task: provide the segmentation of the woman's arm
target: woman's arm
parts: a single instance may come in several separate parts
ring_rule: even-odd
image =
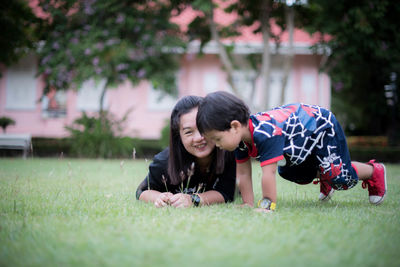
[[[241,163],[237,163],[237,175],[238,183],[241,194],[243,201],[243,203],[252,207],[254,206],[254,196],[252,184],[251,160],[250,159],[245,162]]]
[[[149,166],[149,170],[148,174],[138,187],[136,193],[136,198],[141,201],[150,202],[154,203],[157,207],[162,207],[169,204],[169,200],[173,193],[165,192],[171,190],[170,186],[167,179],[163,180],[163,177],[167,175],[168,149],[165,149],[154,157],[153,162]]]
[[[172,193],[168,192],[161,192],[154,190],[146,190],[141,193],[139,197],[139,200],[147,202],[152,202],[154,203],[156,207],[162,207],[166,206],[170,204],[170,200],[173,195]]]
[[[208,205],[219,203],[224,203],[225,201],[224,196],[223,198],[222,194],[215,190],[210,190],[203,193],[198,194],[199,198],[200,196],[200,201],[199,206]],[[193,206],[192,199],[192,195],[188,194],[180,193],[174,195],[170,198],[170,202],[171,206],[173,206],[177,208],[185,208]]]

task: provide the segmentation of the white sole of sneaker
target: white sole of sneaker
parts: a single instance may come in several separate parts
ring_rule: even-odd
[[[383,196],[370,196],[370,198],[369,199],[371,204],[378,205],[382,203],[383,202],[387,192],[387,187],[386,170],[385,165],[381,163],[382,166],[384,170],[384,177],[385,187],[385,191]]]
[[[330,200],[335,190],[332,188],[328,195],[324,195],[323,193],[320,193],[319,198],[319,200],[323,202],[328,201]]]

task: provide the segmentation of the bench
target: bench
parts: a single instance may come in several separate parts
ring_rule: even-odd
[[[27,157],[28,153],[31,149],[31,135],[29,134],[0,134],[0,149],[4,149],[21,150],[23,151],[23,158]]]

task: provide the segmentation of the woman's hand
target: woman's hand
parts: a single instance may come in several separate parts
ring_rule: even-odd
[[[156,200],[155,199],[154,205],[158,208],[164,207],[170,204],[171,202],[171,200],[170,200],[173,195],[171,192],[165,192],[160,194],[159,194]]]
[[[180,193],[173,195],[170,199],[170,205],[175,207],[178,208],[186,208],[192,206],[192,202],[191,195],[187,194]]]

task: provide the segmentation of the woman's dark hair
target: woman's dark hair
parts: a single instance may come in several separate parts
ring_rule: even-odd
[[[211,130],[224,131],[230,129],[232,120],[236,120],[243,124],[247,124],[249,119],[250,114],[248,106],[240,99],[233,95],[227,92],[222,91],[218,91],[209,94],[205,97],[199,106],[196,120],[198,129],[200,133],[203,133]]]
[[[198,107],[203,100],[203,98],[198,96],[185,96],[177,102],[171,113],[170,124],[169,158],[168,165],[168,174],[170,178],[170,182],[175,185],[180,184],[187,176],[187,172],[190,168],[192,163],[196,161],[196,157],[188,152],[183,145],[180,135],[180,117],[183,115],[188,113],[195,108]],[[212,153],[212,157],[211,166],[209,166],[210,174],[209,180],[213,179],[214,174],[221,174],[224,169],[224,163],[225,152],[216,147],[215,147]],[[199,170],[195,167],[195,172]],[[183,172],[185,177],[180,174]]]

